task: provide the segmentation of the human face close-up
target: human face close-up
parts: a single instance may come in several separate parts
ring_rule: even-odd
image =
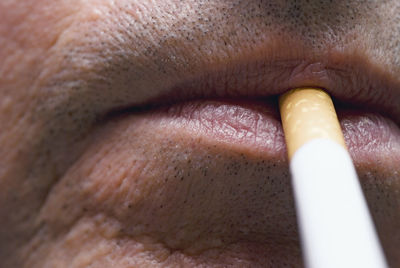
[[[95,0],[29,0],[23,1],[1,0],[0,8],[0,267],[304,267],[286,148],[278,107],[278,96],[292,88],[311,86],[324,89],[332,96],[348,149],[354,164],[389,267],[400,267],[400,0],[379,1],[247,0],[123,0],[117,1]]]

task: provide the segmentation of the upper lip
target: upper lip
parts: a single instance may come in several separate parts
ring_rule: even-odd
[[[335,53],[331,52],[323,55],[298,55],[294,57],[285,57],[283,53],[272,53],[267,56],[245,60],[232,59],[215,65],[211,62],[210,67],[196,70],[196,74],[186,75],[183,69],[182,74],[173,85],[162,90],[153,97],[135,107],[145,107],[163,104],[167,104],[192,100],[221,97],[226,98],[247,98],[251,99],[279,95],[292,88],[301,87],[314,87],[323,88],[336,99],[344,103],[370,111],[378,112],[392,119],[396,124],[400,125],[400,81],[390,73],[385,71],[381,66],[373,63],[365,57],[350,55],[342,51]],[[276,54],[282,55],[272,57]]]

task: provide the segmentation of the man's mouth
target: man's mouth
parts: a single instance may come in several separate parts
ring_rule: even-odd
[[[315,87],[324,89],[339,102],[355,108],[362,108],[367,111],[380,113],[392,119],[396,124],[400,124],[400,82],[398,76],[389,70],[384,70],[385,66],[371,60],[354,49],[344,49],[340,51],[333,49],[328,49],[322,53],[310,50],[296,42],[282,40],[276,41],[272,45],[259,48],[251,51],[241,50],[231,58],[219,60],[214,59],[215,55],[211,55],[209,59],[199,59],[197,65],[194,70],[175,69],[173,73],[168,74],[171,78],[164,86],[160,86],[153,96],[135,103],[134,106],[181,102],[191,100],[220,98],[243,99],[257,99],[280,95],[292,88],[305,87]]]
[[[383,70],[381,66],[365,59],[357,53],[350,55],[350,51],[332,52],[321,55],[305,52],[301,55],[292,56],[293,51],[280,48],[271,51],[270,48],[264,48],[257,52],[243,53],[228,62],[211,62],[209,66],[198,69],[195,74],[188,75],[182,70],[183,75],[171,85],[159,89],[156,95],[139,103],[131,104],[114,109],[118,113],[123,111],[128,113],[150,111],[153,115],[162,117],[165,123],[170,118],[170,123],[180,127],[184,127],[193,132],[202,133],[207,137],[226,142],[235,146],[241,145],[254,152],[273,154],[281,159],[286,159],[285,147],[276,97],[293,88],[304,87],[324,88],[333,98],[349,150],[356,164],[368,163],[370,165],[380,162],[374,157],[378,156],[387,158],[386,164],[393,166],[400,161],[400,82],[391,72]],[[287,42],[283,47],[291,47]]]

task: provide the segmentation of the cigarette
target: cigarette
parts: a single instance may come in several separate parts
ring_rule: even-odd
[[[303,254],[306,267],[315,268],[352,268],[356,267],[371,268],[388,267],[371,217],[352,161],[348,152],[332,100],[326,92],[320,89],[312,88],[301,88],[291,90],[280,97],[279,102],[282,123],[287,147],[298,221]]]

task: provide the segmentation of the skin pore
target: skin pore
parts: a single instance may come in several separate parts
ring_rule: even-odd
[[[216,81],[223,66],[245,66],[227,72],[248,73],[247,61],[279,59],[279,66],[293,65],[321,76],[321,83],[328,88],[338,87],[338,98],[347,94],[347,87],[364,83],[372,86],[359,88],[356,95],[369,105],[365,92],[373,90],[382,105],[388,99],[400,99],[400,4],[397,0],[379,1],[309,1],[217,0],[91,1],[43,0],[13,1],[5,0],[0,3],[0,194],[0,267],[7,267],[140,267],[175,266],[302,267],[302,262],[285,148],[281,146],[283,135],[273,112],[258,106],[249,108],[259,117],[260,127],[254,135],[271,142],[255,146],[250,138],[228,142],[211,133],[229,130],[229,124],[203,129],[205,123],[183,117],[176,111],[147,105],[176,89],[177,100],[189,90],[188,81],[205,73],[216,73]],[[352,155],[390,267],[400,267],[400,138],[398,105],[389,106],[381,111],[384,115],[369,114],[354,128],[354,113],[338,112]],[[376,126],[375,121],[387,132],[385,145],[372,147],[356,137],[370,138],[367,130]],[[325,80],[325,67],[329,65],[320,55],[327,55],[340,65],[344,80]],[[243,115],[246,111],[234,104],[219,105],[212,103],[203,109],[214,105]],[[346,73],[347,66],[360,65],[356,82]],[[252,134],[253,127],[245,120],[236,123]],[[242,87],[241,82],[232,81],[225,91]],[[376,156],[355,157],[363,154],[367,150],[377,150]],[[380,78],[370,83],[368,71]],[[271,81],[285,80],[280,72]],[[276,84],[270,87],[290,87]],[[271,66],[271,73],[278,68]]]

